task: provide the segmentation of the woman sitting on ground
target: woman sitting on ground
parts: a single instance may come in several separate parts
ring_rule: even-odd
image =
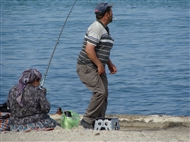
[[[57,123],[55,120],[51,119],[49,115],[48,115],[50,108],[50,104],[46,97],[46,89],[40,89],[39,87],[42,76],[40,72],[35,69],[30,69],[23,72],[18,82],[19,83],[10,89],[7,101],[7,106],[9,107],[11,116],[10,117],[10,130],[15,131],[27,131],[25,132],[32,130],[52,130],[56,127]]]

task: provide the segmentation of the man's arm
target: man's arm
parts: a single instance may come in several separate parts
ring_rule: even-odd
[[[86,52],[89,59],[98,67],[98,71],[99,75],[104,73],[105,71],[103,64],[101,63],[96,54],[95,50],[95,46],[87,42],[86,46],[85,51]]]

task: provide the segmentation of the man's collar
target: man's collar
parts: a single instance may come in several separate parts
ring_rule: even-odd
[[[98,22],[105,28],[109,35],[109,30],[108,26],[105,26],[101,21],[97,19]]]

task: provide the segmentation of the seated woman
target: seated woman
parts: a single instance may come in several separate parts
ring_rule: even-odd
[[[9,92],[8,98],[7,101],[7,106],[9,107],[10,111],[10,130],[15,131],[27,131],[25,132],[32,130],[52,130],[56,127],[57,123],[55,120],[51,119],[49,115],[48,115],[50,108],[50,104],[46,97],[46,90],[44,89],[40,89],[39,87],[42,76],[40,72],[35,69],[30,69],[23,72],[19,80],[17,85],[13,86]]]

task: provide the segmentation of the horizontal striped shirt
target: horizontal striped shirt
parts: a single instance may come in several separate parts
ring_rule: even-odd
[[[95,51],[97,56],[103,65],[106,65],[109,59],[110,53],[110,51],[112,48],[114,41],[109,33],[109,31],[108,27],[104,27],[104,25],[99,21],[94,21],[89,27],[84,37],[84,40],[82,48],[78,57],[77,63],[91,66],[96,67],[96,66],[88,57],[85,51],[86,46],[87,42],[95,46]]]

